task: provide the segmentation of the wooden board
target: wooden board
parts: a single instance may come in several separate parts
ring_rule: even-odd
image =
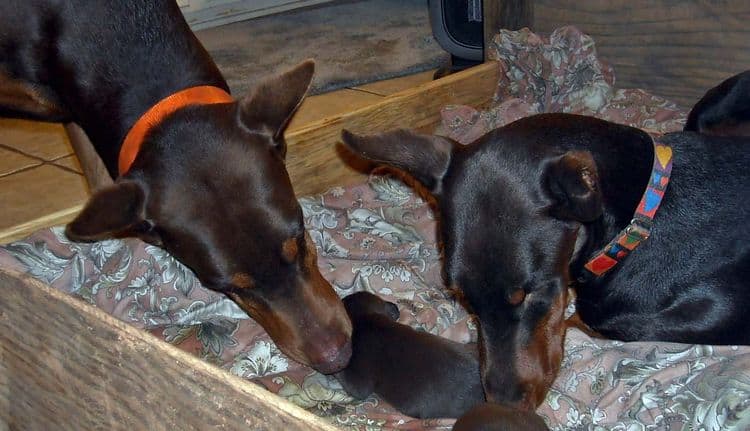
[[[240,21],[283,12],[328,2],[333,0],[178,0],[178,4],[192,30],[199,30]]]
[[[24,275],[6,270],[0,271],[0,429],[21,430],[230,430],[305,431],[314,430],[333,431],[337,428],[256,385],[236,377],[116,319],[93,307]]]
[[[607,0],[535,0],[534,5],[534,31],[547,33],[560,26],[572,24],[594,37],[600,57],[614,66],[618,88],[641,88],[674,101],[688,109],[710,88],[732,75],[750,68],[750,0]]]
[[[500,29],[517,30],[526,27],[531,27],[533,23],[534,5],[534,0],[483,0],[483,20],[484,46],[490,46],[493,39]],[[485,50],[484,54],[485,60],[489,60],[489,51]]]
[[[499,70],[496,62],[489,62],[389,96],[372,105],[313,123],[295,130],[285,135],[288,144],[287,167],[297,195],[302,196],[323,192],[333,186],[349,184],[363,179],[363,168],[338,146],[341,130],[345,128],[357,133],[376,133],[399,128],[409,128],[430,131],[440,122],[440,111],[445,105],[452,104],[486,107],[492,99],[498,79]]]

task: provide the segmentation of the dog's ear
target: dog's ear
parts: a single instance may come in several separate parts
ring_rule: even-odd
[[[550,161],[545,169],[544,180],[546,188],[553,202],[549,212],[554,217],[565,220],[573,220],[581,222],[590,222],[599,217],[603,211],[602,198],[596,164],[591,154],[587,151],[570,151]]]
[[[275,140],[280,138],[288,124],[304,98],[311,84],[314,73],[315,65],[313,60],[306,60],[293,68],[279,75],[267,79],[260,83],[239,101],[240,119],[245,126],[252,130],[263,130],[269,132]]]
[[[409,130],[402,129],[368,136],[355,135],[347,130],[342,130],[342,139],[345,145],[358,155],[363,158],[395,167],[404,171],[413,177],[434,194],[439,195],[441,190],[443,178],[449,168],[456,143],[448,138],[434,135],[422,135]]]
[[[729,136],[750,136],[750,70],[733,76],[708,91],[690,111],[684,130],[710,135]]]
[[[121,180],[96,192],[90,199],[79,215],[66,226],[66,234],[70,239],[78,241],[94,241],[119,236],[125,236],[138,231],[144,222],[145,193],[141,185],[135,181]]]

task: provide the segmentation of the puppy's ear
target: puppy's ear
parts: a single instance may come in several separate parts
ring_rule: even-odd
[[[94,241],[119,236],[125,236],[139,231],[144,223],[145,201],[145,193],[141,185],[135,181],[121,180],[96,192],[90,199],[79,215],[66,226],[66,236],[75,241]]]
[[[239,101],[240,115],[240,120],[248,129],[267,131],[275,140],[281,138],[286,127],[303,100],[311,84],[314,73],[315,65],[313,60],[306,60],[293,68],[279,75],[267,79],[260,83]]]
[[[441,191],[443,178],[450,165],[454,148],[457,144],[448,138],[439,136],[418,134],[409,130],[401,129],[395,131],[367,136],[356,135],[346,130],[342,130],[342,139],[345,145],[361,157],[401,169],[413,177],[434,194],[439,195]]]
[[[553,203],[550,209],[550,214],[558,219],[585,222],[593,221],[601,215],[603,211],[602,199],[596,165],[591,154],[586,151],[570,151],[550,161],[545,169],[544,178],[545,186]]]

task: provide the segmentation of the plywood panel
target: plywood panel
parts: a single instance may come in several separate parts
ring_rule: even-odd
[[[23,275],[6,270],[0,271],[0,429],[57,430],[250,430],[333,431],[337,428],[255,385],[240,379],[122,322],[83,302]]]
[[[263,16],[328,2],[333,0],[177,0],[179,5],[188,23],[193,30],[199,30]]]
[[[589,0],[536,0],[534,6],[534,31],[546,33],[562,25],[574,25],[594,37],[600,57],[614,66],[619,88],[637,87],[678,102],[685,108],[691,107],[706,91],[731,75],[750,68],[750,1],[744,0],[611,0],[607,1]]]

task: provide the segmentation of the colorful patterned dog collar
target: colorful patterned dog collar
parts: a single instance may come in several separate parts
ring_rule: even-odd
[[[634,215],[629,225],[583,266],[594,276],[599,277],[605,274],[626,257],[639,245],[649,237],[653,223],[653,219],[663,199],[666,188],[669,182],[672,166],[672,147],[654,140],[654,158],[652,172],[649,182]]]

